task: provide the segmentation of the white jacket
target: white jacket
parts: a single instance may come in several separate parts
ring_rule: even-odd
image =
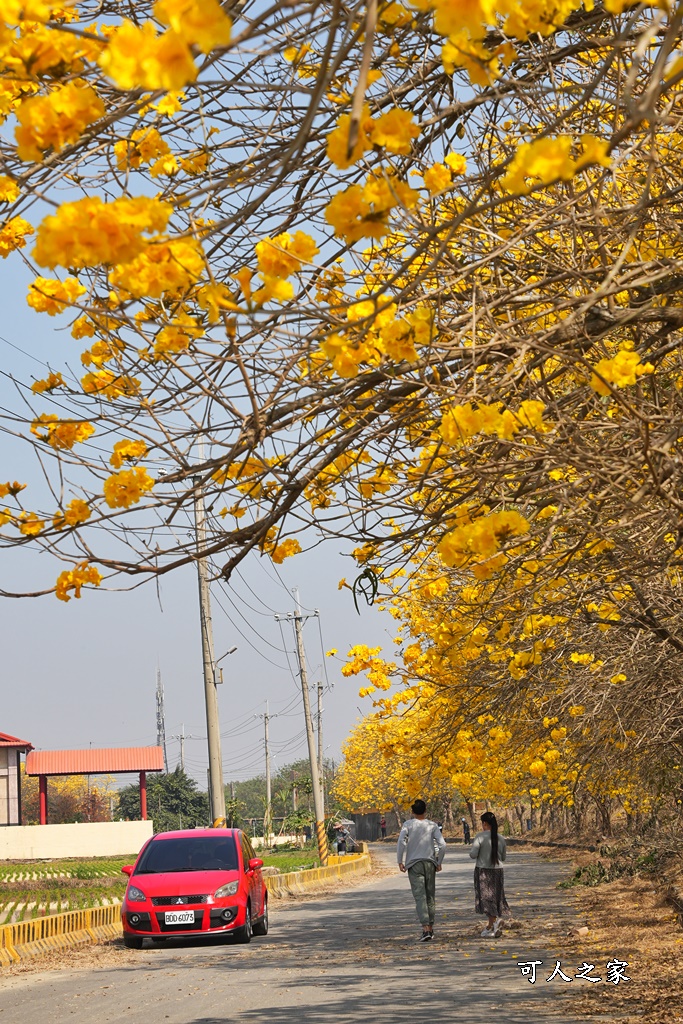
[[[418,861],[427,860],[438,865],[442,863],[446,849],[446,844],[440,829],[436,823],[428,819],[409,819],[403,826],[399,835],[397,846],[397,860],[399,864],[404,863],[407,869]]]

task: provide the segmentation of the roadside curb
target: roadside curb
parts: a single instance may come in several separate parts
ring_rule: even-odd
[[[369,854],[363,853],[358,855],[350,854],[342,857],[330,856],[328,862],[328,866],[266,877],[265,881],[269,894],[276,898],[303,893],[309,888],[327,880],[343,877],[349,874],[368,871],[371,865],[371,860]]]
[[[122,936],[121,909],[118,904],[46,916],[28,921],[0,926],[0,969],[55,950],[72,948],[112,941]],[[266,877],[265,881],[268,891],[275,899],[302,893],[324,881],[370,870],[371,862],[369,853],[341,856],[330,856],[328,866]]]

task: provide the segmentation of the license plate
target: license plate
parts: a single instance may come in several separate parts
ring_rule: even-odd
[[[165,924],[168,925],[193,924],[195,920],[195,912],[191,910],[187,911],[169,911],[165,912]]]

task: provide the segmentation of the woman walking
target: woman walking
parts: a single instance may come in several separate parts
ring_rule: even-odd
[[[481,933],[481,937],[498,937],[502,931],[503,917],[509,916],[509,910],[504,891],[504,875],[502,863],[506,858],[506,846],[504,837],[499,836],[497,820],[493,813],[486,812],[481,815],[482,831],[476,837],[469,852],[470,857],[476,860],[474,875],[475,899],[475,913],[488,916],[488,924]]]

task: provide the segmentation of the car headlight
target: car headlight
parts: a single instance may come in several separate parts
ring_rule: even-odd
[[[234,895],[238,892],[239,886],[239,881],[235,880],[222,886],[214,893],[215,898],[222,898]]]
[[[133,885],[129,885],[126,895],[127,902],[146,902],[146,895],[139,889]]]

